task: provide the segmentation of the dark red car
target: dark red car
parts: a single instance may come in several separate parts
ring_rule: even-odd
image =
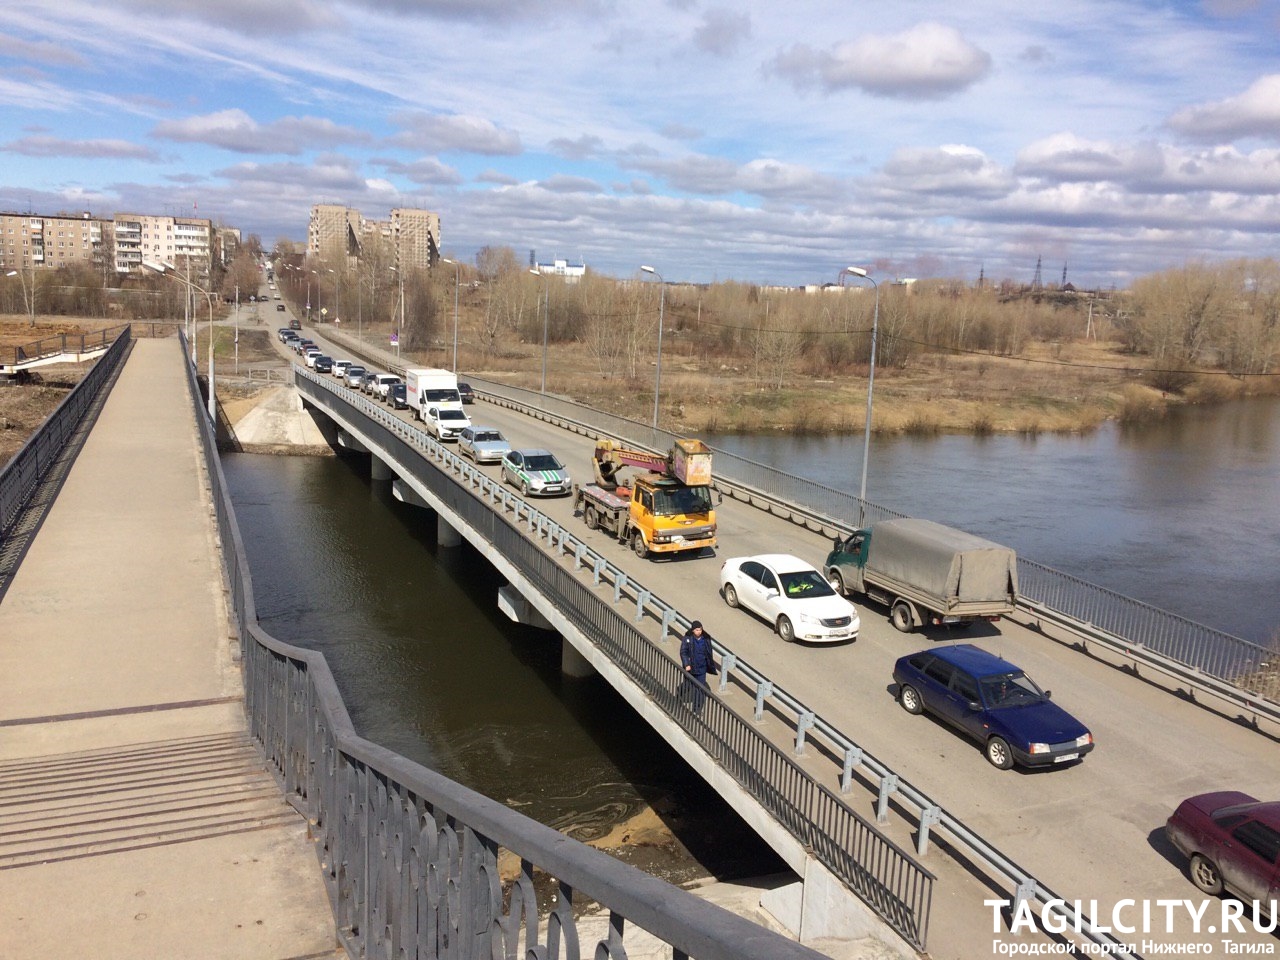
[[[1268,902],[1280,898],[1280,801],[1263,802],[1239,791],[1225,791],[1194,796],[1183,801],[1166,823],[1166,836],[1189,860],[1189,877],[1205,893],[1216,895],[1226,890],[1246,901]]]

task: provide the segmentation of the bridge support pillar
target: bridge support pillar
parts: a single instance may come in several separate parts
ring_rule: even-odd
[[[373,454],[371,462],[371,480],[378,481],[394,480],[398,477],[395,472],[385,461],[375,454]]]
[[[885,956],[895,955],[903,958],[916,957],[916,953],[906,942],[901,940],[828,870],[812,857],[807,857],[804,880],[764,891],[759,904],[804,944],[824,939],[853,940],[875,939],[886,946]]]
[[[360,453],[370,453],[369,449],[361,443],[358,439],[339,427],[337,435],[338,445],[342,449]]]
[[[507,584],[499,588],[498,595],[498,605],[500,610],[514,622],[544,630],[555,630],[550,622],[512,585]]]
[[[392,479],[392,491],[394,498],[406,504],[427,509],[431,509],[430,505],[407,483],[399,479]]]
[[[445,519],[443,515],[437,514],[437,546],[451,548],[460,546],[462,539],[461,534]]]
[[[561,670],[564,675],[573,678],[585,678],[593,675],[595,671],[590,661],[577,650],[567,639],[562,636],[561,641],[562,652],[561,661]]]

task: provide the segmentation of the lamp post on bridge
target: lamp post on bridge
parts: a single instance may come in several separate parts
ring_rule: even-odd
[[[546,391],[548,340],[549,318],[549,284],[547,279],[538,269],[530,268],[529,273],[543,279],[544,297],[544,312],[542,363],[541,386],[541,394],[545,397]]]
[[[658,430],[659,413],[662,351],[665,299],[665,280],[662,276],[654,267],[643,264],[640,268],[642,272],[654,275],[660,283],[660,305],[657,344],[657,352],[653,417],[653,430]]]
[[[458,362],[458,336],[459,302],[460,264],[456,261],[446,258],[441,258],[441,262],[455,265],[455,302],[453,332],[453,364],[452,371],[456,377]],[[545,377],[545,359],[544,361],[544,379]]]
[[[850,266],[841,270],[839,275],[840,285],[843,289],[845,276],[850,275],[869,280],[875,289],[875,302],[869,364],[869,369],[863,451],[861,469],[859,526],[864,526],[866,511],[866,491],[872,416],[873,394],[878,325],[879,290],[876,280],[870,277],[866,269],[858,267]]]
[[[25,274],[15,270],[7,272],[6,276],[10,277],[18,276],[22,285],[24,298],[24,302],[27,307],[30,318],[30,324],[33,328],[35,324],[35,275],[33,266],[30,292],[28,292]]]
[[[169,265],[150,261],[143,261],[143,266],[182,284],[190,290],[201,294],[207,299],[209,310],[209,356],[208,379],[208,413],[211,423],[216,422],[215,379],[214,362],[214,294],[178,274],[169,272]],[[192,341],[194,345],[195,337],[193,329]]]

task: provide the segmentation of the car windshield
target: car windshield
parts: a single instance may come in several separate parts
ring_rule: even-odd
[[[352,378],[359,377],[363,377],[365,372],[362,367],[348,366],[347,369],[347,375]]]
[[[562,470],[563,466],[553,454],[540,454],[527,456],[524,462],[525,467],[531,470],[554,471]]]
[[[787,597],[793,599],[804,599],[831,596],[834,592],[827,580],[816,570],[803,571],[779,574],[783,594]]]
[[[709,488],[705,486],[656,489],[655,494],[654,513],[663,516],[686,514],[706,513],[712,511],[712,503]]]
[[[989,707],[1005,707],[1026,705],[1040,702],[1047,699],[1042,690],[1028,677],[1022,671],[986,677],[980,680],[980,687],[984,703]]]
[[[437,415],[440,420],[449,420],[451,421],[466,420],[467,418],[465,413],[455,410],[447,409],[439,411]]]
[[[477,431],[474,436],[475,442],[503,442],[504,438],[499,431],[493,430],[491,431]]]
[[[429,389],[423,392],[426,400],[433,403],[448,402],[456,402],[460,399],[457,391],[453,389],[439,389],[433,390]]]

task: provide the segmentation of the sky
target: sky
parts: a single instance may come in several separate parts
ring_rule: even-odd
[[[941,277],[1031,282],[1040,259],[1044,281],[1094,288],[1124,287],[1136,276],[1187,264],[1280,254],[1280,0],[1073,0],[1063,3],[955,2],[591,0],[54,0],[0,6],[0,211],[196,214],[259,236],[268,248],[283,236],[303,243],[312,203],[343,203],[379,220],[401,205],[440,213],[444,256],[470,261],[486,245],[567,260],[619,277],[651,264],[666,281],[830,284],[845,266],[865,266],[876,279]]]

